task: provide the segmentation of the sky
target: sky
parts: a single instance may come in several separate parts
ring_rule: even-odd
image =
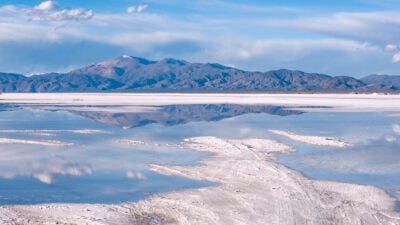
[[[383,74],[400,75],[400,15],[400,0],[338,0],[326,1],[304,0],[190,0],[61,0],[53,1],[19,0],[0,0],[0,71],[30,75],[51,72],[66,72],[93,63],[125,55],[129,55],[154,60],[166,58],[174,58],[186,60],[190,62],[207,62],[218,63],[250,71],[265,71],[282,68],[322,73],[336,76],[343,75],[361,77],[371,74]]]

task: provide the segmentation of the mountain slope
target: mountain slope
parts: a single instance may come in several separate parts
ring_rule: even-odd
[[[370,75],[361,79],[364,83],[369,84],[378,84],[387,86],[391,86],[396,89],[400,89],[400,77],[398,74],[397,76],[395,75],[389,76],[391,75]]]
[[[0,87],[1,87],[0,91],[7,92],[13,92],[17,90],[20,82],[26,79],[26,77],[20,74],[2,73],[0,73]]]
[[[63,74],[54,73],[27,77],[16,74],[0,74],[0,90],[4,92],[92,92],[101,91],[164,92],[201,92],[224,91],[242,92],[251,91],[313,91],[328,92],[373,91],[394,91],[400,88],[391,85],[370,83],[366,83],[351,77],[342,76],[332,77],[327,75],[315,73],[306,73],[301,71],[289,70],[284,69],[265,72],[251,72],[212,63],[190,63],[186,61],[168,58],[158,61],[153,61],[142,58],[127,56],[120,57],[97,63]]]

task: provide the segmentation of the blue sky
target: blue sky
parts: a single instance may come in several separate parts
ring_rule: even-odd
[[[276,0],[263,1],[259,0],[248,1],[240,0],[194,0],[190,1],[176,0],[67,0],[47,1],[25,0],[0,0],[0,71],[33,74],[49,72],[65,72],[95,62],[117,57],[125,54],[157,60],[168,57],[183,59],[193,62],[215,62],[247,70],[262,71],[284,68],[338,75],[348,75],[358,77],[370,74],[400,74],[400,5],[398,0],[342,0],[330,1],[292,0],[288,1]]]

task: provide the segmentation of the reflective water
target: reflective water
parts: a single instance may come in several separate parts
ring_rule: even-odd
[[[278,161],[313,178],[335,180],[356,183],[377,185],[394,194],[400,190],[400,117],[394,117],[381,113],[367,113],[363,112],[347,113],[328,112],[306,113],[275,106],[203,105],[192,105],[164,106],[153,112],[127,113],[95,112],[74,110],[69,112],[60,109],[47,111],[30,106],[4,106],[0,116],[0,138],[6,138],[22,140],[56,140],[69,145],[63,146],[50,146],[42,144],[0,144],[0,204],[31,204],[47,202],[115,203],[138,200],[154,193],[185,188],[194,188],[213,184],[176,177],[163,176],[149,171],[147,163],[195,165],[204,154],[183,148],[178,144],[186,137],[207,135],[230,138],[271,138],[288,144],[298,149],[295,153],[279,155]],[[327,136],[338,137],[354,145],[344,149],[310,145],[293,141],[281,136],[270,133],[269,129],[285,130],[304,135]]]
[[[0,144],[0,198],[0,204],[31,204],[53,202],[115,203],[138,200],[155,193],[185,188],[192,188],[210,185],[210,183],[190,180],[178,177],[163,176],[149,171],[146,163],[175,164],[190,165],[195,164],[199,158],[205,154],[167,145],[159,146],[152,145],[153,134],[152,130],[142,131],[126,130],[96,122],[67,112],[59,111],[54,112],[29,110],[0,112],[1,138],[7,138],[15,140],[55,140],[74,145],[60,146],[52,146],[32,144]],[[148,145],[130,145],[120,141],[124,139],[131,139],[136,140],[139,135],[141,140],[148,141]],[[157,133],[163,133],[157,127]]]

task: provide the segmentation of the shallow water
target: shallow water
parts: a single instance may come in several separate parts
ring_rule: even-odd
[[[398,117],[390,117],[380,113],[311,113],[301,116],[297,119],[306,123],[307,130],[292,128],[302,134],[340,137],[354,146],[345,148],[321,147],[295,143],[297,152],[290,154],[280,154],[278,161],[294,169],[302,172],[311,178],[329,180],[335,180],[354,183],[373,185],[385,188],[389,192],[394,192],[400,190],[400,134],[394,127],[400,122]]]
[[[193,188],[211,185],[209,182],[195,181],[179,177],[171,177],[149,172],[147,163],[190,165],[196,165],[199,158],[206,154],[185,149],[175,146],[164,145],[156,146],[152,141],[156,136],[151,135],[152,130],[143,131],[127,130],[92,121],[88,119],[64,111],[19,110],[0,113],[1,138],[9,138],[23,140],[55,140],[74,144],[70,146],[54,146],[23,144],[0,144],[0,204],[31,204],[55,202],[92,203],[116,203],[139,200],[156,193],[186,188]],[[140,136],[140,140],[147,141],[145,145],[132,145],[119,141],[124,139],[135,140]],[[77,133],[83,129],[90,129],[100,133]]]
[[[75,111],[67,112],[62,110],[50,111],[20,107],[15,108],[11,111],[0,112],[0,138],[8,138],[28,140],[56,140],[74,144],[60,147],[25,144],[0,144],[0,204],[30,204],[55,202],[106,203],[116,203],[139,200],[155,193],[180,189],[201,187],[214,184],[175,177],[164,176],[148,171],[148,163],[194,165],[206,154],[184,149],[180,144],[186,137],[201,136],[216,136],[226,138],[271,138],[293,146],[298,150],[294,153],[279,155],[278,161],[315,179],[333,180],[379,186],[394,194],[400,190],[400,131],[396,128],[400,121],[400,117],[391,117],[381,113],[369,113],[363,112],[343,113],[331,112],[305,113],[274,106],[202,105],[161,106],[159,111],[148,113],[118,113]],[[305,135],[338,137],[354,145],[343,149],[310,145],[293,141],[285,137],[270,133],[269,129],[283,130]],[[97,131],[82,133],[83,128]]]

